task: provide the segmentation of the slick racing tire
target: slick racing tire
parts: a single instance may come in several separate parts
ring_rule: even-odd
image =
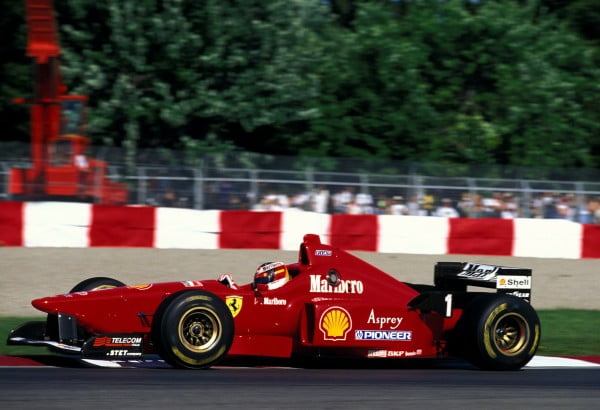
[[[518,370],[528,363],[534,355],[538,347],[540,338],[540,323],[537,314],[528,302],[515,296],[492,294],[476,296],[468,306],[462,319],[461,334],[460,338],[464,356],[479,368],[487,370]]]
[[[161,357],[168,363],[174,367],[192,369],[207,368],[219,361],[228,351],[233,341],[234,329],[233,317],[224,302],[216,296],[208,292],[197,290],[191,290],[178,293],[165,300],[158,310],[153,321],[152,339]]]
[[[92,277],[81,282],[76,285],[71,289],[69,293],[94,290],[105,289],[126,286],[125,284],[118,280],[106,277]]]

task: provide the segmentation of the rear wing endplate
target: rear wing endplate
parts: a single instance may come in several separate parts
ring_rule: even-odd
[[[493,265],[489,265],[466,262],[439,262],[435,265],[434,272],[434,284],[437,289],[453,291],[466,291],[468,286],[472,286],[496,289],[498,293],[508,294],[519,297],[531,303],[532,275],[532,270],[524,268],[517,268]]]

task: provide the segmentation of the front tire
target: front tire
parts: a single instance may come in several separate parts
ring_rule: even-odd
[[[210,367],[223,358],[232,344],[234,332],[234,322],[230,311],[222,300],[209,292],[195,290],[179,293],[168,299],[164,303],[159,309],[153,323],[153,341],[163,359],[172,366],[179,368],[197,369]]]
[[[466,310],[460,324],[457,328],[460,348],[466,358],[479,368],[489,370],[518,370],[529,362],[537,350],[540,338],[540,323],[537,314],[530,304],[520,298],[508,295],[481,295],[475,298]]]

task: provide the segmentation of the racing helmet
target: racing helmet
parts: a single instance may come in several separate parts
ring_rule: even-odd
[[[261,285],[267,285],[267,289],[275,289],[282,286],[289,281],[290,277],[287,267],[283,262],[266,262],[258,266],[254,276],[254,286]]]

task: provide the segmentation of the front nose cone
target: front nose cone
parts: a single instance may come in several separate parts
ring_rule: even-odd
[[[42,311],[47,312],[50,305],[50,303],[49,298],[45,297],[47,298],[41,298],[33,300],[31,303],[35,308]]]

